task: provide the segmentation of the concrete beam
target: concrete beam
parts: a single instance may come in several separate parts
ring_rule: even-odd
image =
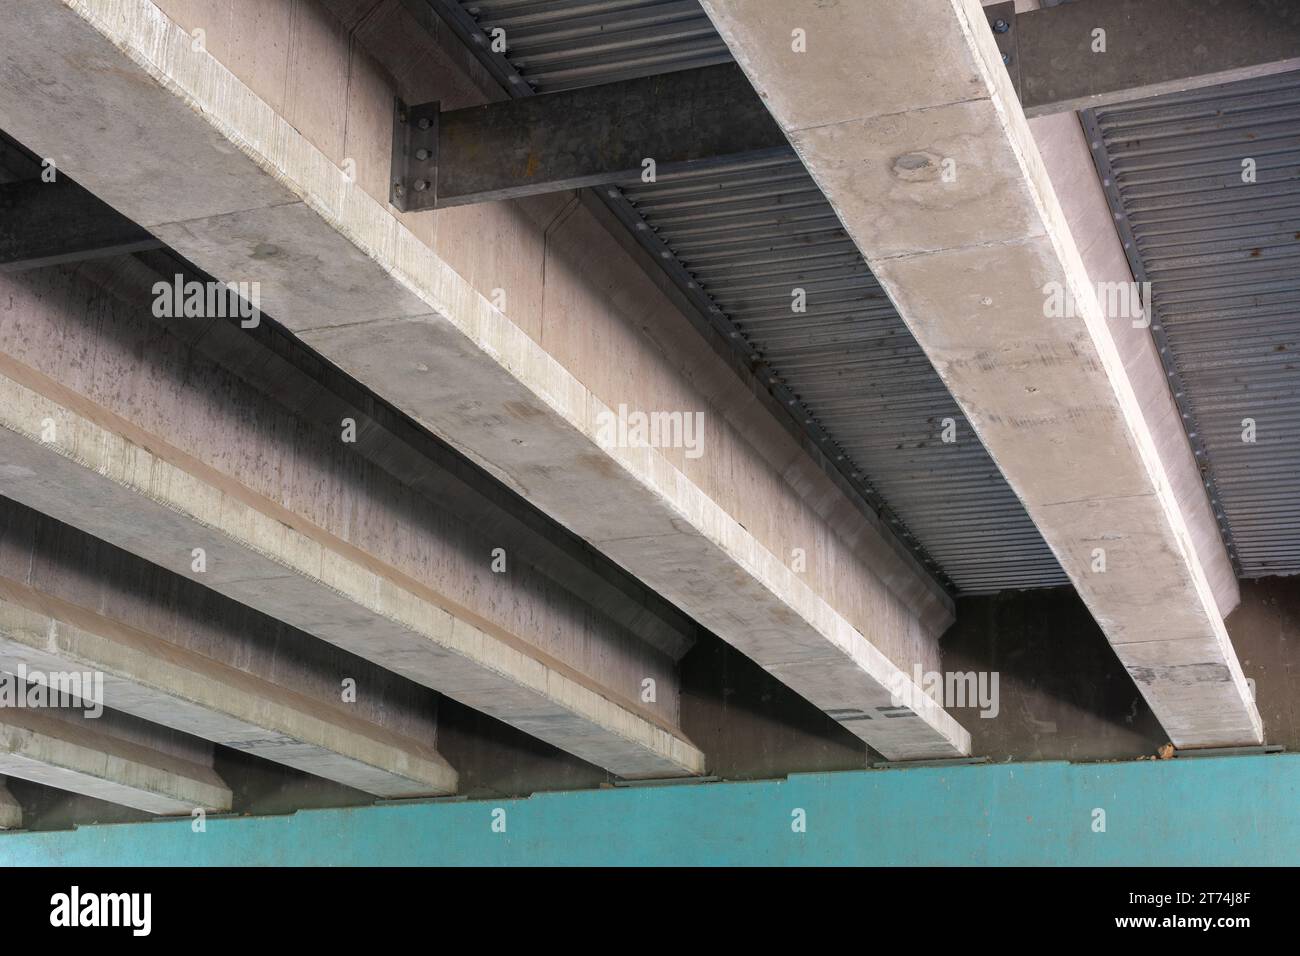
[[[1162,464],[1221,616],[1226,618],[1240,602],[1238,581],[1204,485],[1204,481],[1166,375],[1144,312],[1140,321],[1113,321],[1108,325]],[[1095,286],[1126,287],[1135,280],[1091,156],[1087,138],[1076,114],[1064,113],[1034,118],[1028,124],[1089,277]]]
[[[523,562],[591,607],[617,626],[677,661],[692,647],[700,628],[685,615],[593,549],[414,422],[375,397],[372,392],[307,349],[285,330],[268,322],[250,330],[228,322],[200,326],[184,339],[200,355],[233,373],[258,392],[287,403],[286,409],[311,425],[332,432],[349,416],[357,422],[355,453],[381,466],[386,473],[476,529],[484,539],[507,547],[513,560]],[[166,252],[139,257],[159,278],[193,274],[193,266]],[[91,281],[112,283],[113,270],[87,266],[79,270]],[[168,324],[171,333],[184,333],[186,327]]]
[[[15,800],[2,779],[0,779],[0,829],[20,829],[22,825],[23,813],[22,806]]]
[[[952,602],[870,515],[865,515],[774,421],[722,362],[679,343],[696,340],[690,325],[627,257],[613,254],[592,260],[591,249],[614,250],[590,215],[563,200],[506,211],[515,225],[414,223],[387,207],[392,98],[459,105],[421,84],[444,82],[465,103],[470,85],[445,59],[421,64],[398,89],[315,3],[248,7],[260,28],[235,30],[226,4],[125,2],[6,0],[2,8],[26,39],[4,52],[16,78],[58,62],[48,95],[21,82],[0,83],[0,109],[12,135],[59,161],[100,196],[218,278],[261,282],[263,307],[318,351],[371,386],[807,698],[894,759],[965,754],[969,736],[933,702],[920,702],[914,717],[884,719],[914,666],[937,667],[937,636],[952,619]],[[708,452],[698,459],[679,447],[609,447],[602,426],[621,404],[644,412],[708,410]],[[382,5],[365,23],[390,22],[400,3]],[[494,286],[516,290],[506,309],[492,305]],[[114,164],[87,162],[87,153],[113,153]],[[202,28],[207,46],[196,50],[190,30]]]
[[[196,809],[221,813],[231,810],[232,793],[210,766],[210,748],[205,764],[150,745],[119,730],[111,712],[105,710],[97,719],[65,708],[7,707],[0,709],[0,773],[159,815],[189,815]]]
[[[402,210],[444,208],[641,179],[646,158],[654,160],[656,176],[695,171],[723,163],[736,163],[777,152],[789,154],[789,145],[736,65],[726,64],[437,113],[437,104],[423,117],[399,107],[394,142],[394,204]],[[417,157],[415,141],[426,136],[434,148],[423,162]],[[427,133],[419,129],[419,121],[431,124]]]
[[[973,0],[921,0],[904,10],[884,0],[826,7],[809,0],[705,0],[705,8],[796,148],[1093,613],[1172,740],[1179,747],[1258,743],[1262,727],[1202,564],[1111,328],[1108,320],[1056,197],[980,6]],[[1068,295],[1075,309],[1063,317],[1048,317],[1052,289]],[[806,30],[809,53],[792,53],[789,38],[793,28]]]
[[[101,702],[118,711],[386,798],[450,794],[456,790],[456,773],[433,747],[436,711],[415,715],[406,734],[361,714],[404,711],[405,699],[391,676],[359,660],[319,654],[314,639],[232,605],[204,589],[8,501],[0,502],[0,670],[12,673],[98,673],[103,679]],[[339,703],[345,678],[355,682],[357,702],[349,708]]]
[[[1027,117],[1067,112],[1300,69],[1300,7],[1275,0],[1088,0],[1017,13],[1011,31],[1014,50],[1013,74],[1018,75],[1020,101]]]
[[[161,242],[71,181],[64,178],[49,182],[34,180],[0,185],[0,273],[159,248]]]
[[[189,348],[149,315],[155,273],[129,259],[107,279],[128,302],[62,271],[29,272],[0,280],[11,307],[0,316],[0,442],[6,464],[0,480],[3,494],[378,665],[463,702],[624,777],[699,774],[704,758],[676,727],[672,664],[515,563],[505,575],[491,572],[492,542],[478,539],[456,518],[347,451],[339,431],[305,427],[301,420]],[[635,702],[645,676],[656,680],[658,711]],[[82,631],[105,626],[87,620]]]

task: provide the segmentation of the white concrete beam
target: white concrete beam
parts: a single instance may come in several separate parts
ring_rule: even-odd
[[[1149,316],[1143,315],[1141,321],[1112,321],[1108,325],[1148,427],[1220,614],[1225,619],[1240,602],[1239,586],[1193,452],[1147,323]],[[1093,287],[1106,283],[1111,287],[1130,284],[1134,279],[1091,156],[1088,142],[1076,113],[1066,113],[1032,118],[1028,124]]]
[[[810,0],[704,0],[705,8],[812,173],[1081,594],[1173,742],[1180,747],[1259,743],[1262,727],[1203,567],[1116,342],[1000,59],[983,11],[975,0],[920,0],[904,5],[883,0],[827,5]],[[1077,317],[1049,318],[1045,307],[1053,285],[1072,294]],[[805,30],[807,53],[793,50],[793,30]]]
[[[479,544],[480,577],[469,574],[468,544],[454,535],[434,502],[420,502],[377,469],[348,456],[337,436],[306,429],[292,416],[138,316],[150,303],[145,293],[134,310],[81,280],[57,271],[0,278],[10,306],[0,319],[0,493],[361,657],[456,699],[624,777],[653,777],[701,773],[705,758],[664,716],[642,707],[502,625],[539,619],[549,628],[565,627],[548,616],[581,613],[488,572],[491,548]],[[82,631],[104,630],[104,621],[77,621]],[[608,643],[603,656],[618,659],[618,645]],[[202,549],[203,570],[194,571],[195,549]]]
[[[8,578],[0,577],[0,669],[10,673],[102,673],[103,693],[100,702],[122,712],[383,797],[398,798],[455,793],[457,773],[433,749],[285,687],[257,677]]]
[[[91,672],[100,675],[99,700],[113,710],[387,798],[455,793],[457,774],[437,752],[438,695],[207,589],[9,500],[0,498],[0,671],[50,674]],[[344,703],[344,687],[354,691]]]
[[[104,726],[104,721],[73,711],[18,707],[0,708],[0,773],[159,815],[188,815],[197,809],[225,813],[231,809],[231,792],[212,768],[120,736]]]
[[[611,249],[589,217],[561,210],[517,245],[479,241],[482,229],[460,219],[482,289],[468,282],[432,248],[434,224],[397,216],[386,203],[393,86],[362,57],[349,64],[350,44],[314,4],[242,7],[239,36],[229,35],[227,5],[167,3],[169,13],[198,24],[183,27],[146,0],[5,1],[0,7],[23,42],[6,46],[0,78],[0,123],[32,149],[55,158],[82,184],[214,275],[227,280],[261,282],[263,308],[326,356],[438,433],[808,699],[844,719],[844,726],[893,759],[966,754],[969,735],[936,705],[922,701],[912,718],[884,718],[914,665],[938,667],[937,636],[952,619],[952,602],[784,436],[755,416],[753,396],[736,379],[703,377],[699,358],[669,358],[661,334],[693,335],[679,314],[674,327],[645,309],[664,300],[621,254],[578,266],[571,250]],[[710,410],[709,452],[698,462],[679,449],[604,447],[600,419],[629,397],[634,410]],[[493,307],[491,269],[504,248],[512,261],[526,255],[544,260],[545,307],[535,277],[505,311]],[[525,311],[560,310],[547,329],[566,361],[546,349]],[[811,559],[806,574],[788,565],[796,547]],[[549,249],[567,246],[569,262],[550,262]],[[190,29],[205,29],[206,47],[195,43]]]

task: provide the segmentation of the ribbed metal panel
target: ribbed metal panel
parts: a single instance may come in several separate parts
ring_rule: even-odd
[[[1084,121],[1137,278],[1152,282],[1153,328],[1231,554],[1243,576],[1300,573],[1300,74],[1292,73],[1090,111]],[[1255,420],[1256,441],[1242,441],[1245,419]],[[1243,181],[1244,160],[1254,160],[1256,182]]]
[[[851,483],[938,580],[962,594],[1066,584],[1067,578],[804,167],[791,151],[754,161],[620,189],[604,188],[599,193],[713,326],[723,333]],[[695,0],[434,0],[515,97],[730,61],[730,54]],[[504,30],[506,54],[494,57],[487,51],[493,29]],[[792,311],[792,291],[806,290],[806,312]],[[956,442],[942,442],[945,417],[956,421]]]
[[[461,6],[490,38],[495,30],[501,30],[511,64],[537,92],[548,92],[729,62],[732,56],[696,0],[462,0]]]
[[[850,239],[826,200],[798,159],[792,156],[719,172],[674,177],[623,189],[634,208],[760,359],[769,384],[798,402],[797,410],[850,475],[860,477],[887,506],[905,539],[912,536],[962,593],[1065,584],[1063,572]],[[942,439],[945,417],[955,421],[957,441],[946,444]],[[806,312],[794,312],[794,289],[804,289]]]

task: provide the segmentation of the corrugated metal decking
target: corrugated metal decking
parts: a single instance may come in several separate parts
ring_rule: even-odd
[[[614,209],[716,327],[728,337],[817,443],[938,579],[962,594],[1063,585],[1068,579],[800,161],[791,152],[761,162],[601,191]],[[695,0],[446,0],[434,6],[451,15],[485,59],[492,29],[504,29],[507,53],[496,58],[495,72],[515,95],[576,87],[728,61],[731,57]],[[792,291],[806,290],[806,312],[792,311]],[[942,442],[945,417],[956,422],[956,442]]]
[[[729,62],[732,57],[697,0],[467,0],[461,6],[490,37],[495,30],[502,30],[511,64],[538,93],[614,82],[625,79]]]
[[[852,473],[861,473],[900,521],[963,593],[1066,583],[1059,566],[921,349],[907,329],[822,194],[797,158],[748,169],[667,179],[623,189],[634,208],[766,364],[770,385],[781,384],[799,399],[801,412],[833,441]],[[806,312],[792,311],[793,289],[806,292]],[[943,442],[944,418],[953,419],[957,441]]]
[[[1085,125],[1136,276],[1152,283],[1153,328],[1231,555],[1244,577],[1300,572],[1300,320],[1300,74],[1292,73],[1186,93],[1172,94],[1086,113]],[[1243,441],[1246,418],[1255,420],[1256,441]],[[1255,163],[1255,183],[1244,180],[1247,159]]]

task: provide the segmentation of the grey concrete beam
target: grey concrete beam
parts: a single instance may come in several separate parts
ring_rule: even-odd
[[[20,667],[47,672],[94,670],[104,674],[104,701],[110,707],[388,799],[455,793],[457,773],[430,748],[341,714],[288,689],[219,665],[88,611],[0,579],[0,669],[17,674]]]
[[[456,790],[456,773],[432,746],[437,728],[431,712],[409,722],[424,741],[362,716],[365,711],[401,710],[403,702],[391,676],[358,660],[331,660],[316,652],[313,639],[251,615],[174,576],[9,502],[0,499],[0,668],[9,673],[95,673],[103,676],[98,701],[118,711],[380,796],[392,798],[450,794]],[[343,681],[351,679],[360,704],[342,705]]]
[[[260,281],[263,307],[330,360],[366,383],[824,710],[857,718],[843,724],[892,759],[964,754],[968,735],[927,697],[909,719],[882,718],[916,664],[931,670],[938,662],[937,634],[952,620],[952,601],[819,471],[736,378],[708,374],[723,364],[679,344],[691,327],[626,257],[590,255],[611,244],[588,214],[538,206],[506,213],[539,220],[499,239],[472,222],[440,228],[397,216],[387,204],[393,85],[339,34],[313,3],[288,18],[268,11],[265,29],[233,37],[225,5],[131,2],[7,3],[2,4],[26,39],[4,52],[20,73],[50,62],[102,65],[57,70],[51,95],[33,95],[29,84],[0,84],[0,108],[11,133],[35,150],[52,153],[82,183],[223,281]],[[648,411],[708,409],[709,452],[699,461],[679,447],[610,446],[600,426],[621,403]],[[113,165],[84,162],[86,126],[96,135],[93,149],[119,157]],[[422,64],[417,74],[456,83],[446,63]],[[492,303],[494,285],[514,287],[508,309]],[[206,46],[197,50],[185,22],[205,30]],[[91,116],[131,117],[133,124],[88,122]],[[467,207],[483,217],[508,204]],[[402,95],[409,103],[448,98]],[[346,114],[343,140],[333,122]],[[68,123],[49,123],[51,109]]]
[[[0,829],[21,829],[23,816],[23,808],[12,795],[2,779],[0,779]]]
[[[7,470],[0,485],[5,494],[157,563],[181,571],[180,551],[202,548],[215,571],[204,579],[220,592],[487,713],[614,772],[629,777],[703,772],[703,758],[682,737],[602,695],[588,682],[547,663],[465,608],[444,609],[445,600],[409,579],[396,581],[349,548],[315,538],[278,508],[258,509],[208,474],[188,472],[144,449],[154,442],[102,428],[73,406],[52,402],[9,376],[0,371],[0,390],[11,413],[0,419],[0,444],[5,450]],[[68,443],[42,443],[31,423],[53,419]],[[98,444],[101,453],[84,454]]]
[[[470,538],[457,520],[348,452],[337,431],[304,430],[300,421],[146,320],[154,274],[137,264],[118,277],[120,295],[133,289],[134,309],[64,272],[28,272],[3,281],[13,307],[0,318],[0,446],[7,450],[0,485],[4,494],[376,664],[474,707],[624,777],[701,773],[704,758],[674,726],[676,700],[670,664],[515,564],[508,576],[491,573],[492,542]],[[634,702],[645,676],[656,679],[658,711]],[[588,654],[585,671],[563,659],[576,653]],[[204,566],[196,573],[193,554],[201,548]]]
[[[201,324],[191,328],[170,322],[166,327],[205,357],[228,370],[262,394],[276,399],[303,421],[332,432],[349,416],[357,422],[355,451],[402,483],[474,527],[484,539],[507,547],[513,561],[522,560],[618,626],[677,661],[692,647],[699,628],[694,622],[576,536],[554,522],[433,435],[373,396],[364,386],[321,360],[286,331],[267,322],[249,330],[230,323]],[[156,274],[152,281],[142,273],[132,282],[171,281],[177,272],[190,276],[194,268],[170,253],[154,253],[139,258]],[[99,264],[78,270],[92,282],[110,284],[123,278],[117,264]]]
[[[789,150],[789,145],[735,64],[724,64],[532,97],[438,112],[421,104],[397,109],[392,202],[401,210],[420,210],[523,197],[603,184],[639,181],[648,159],[654,162],[656,175],[695,171]]]
[[[1107,315],[1067,223],[979,3],[969,0],[917,0],[905,10],[886,0],[823,7],[814,0],[705,0],[705,8],[795,147],[1064,568],[1175,745],[1181,748],[1259,743],[1262,726],[1187,522],[1111,325],[1132,317]],[[809,53],[793,52],[789,40],[792,29],[805,29]],[[1052,291],[1073,308],[1051,312]]]
[[[155,748],[116,732],[107,710],[97,719],[77,710],[28,707],[0,707],[0,774],[22,779],[160,815],[189,815],[196,809],[222,813],[231,809],[231,791],[210,766]]]
[[[1300,7],[1282,0],[1083,0],[1020,13],[1014,17],[1014,75],[1018,73],[1020,101],[1027,117],[1071,111],[1300,69]]]
[[[0,273],[16,271],[158,248],[162,243],[67,178],[57,178],[51,183],[39,179],[0,185]]]

